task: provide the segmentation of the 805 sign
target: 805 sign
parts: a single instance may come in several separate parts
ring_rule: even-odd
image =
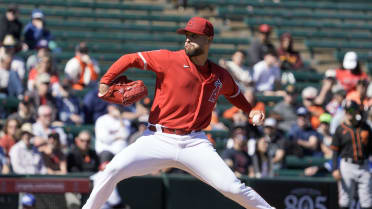
[[[317,196],[313,197],[309,195],[298,196],[294,195],[291,194],[286,197],[284,201],[285,203],[285,209],[327,209],[326,204],[327,197],[325,196]]]

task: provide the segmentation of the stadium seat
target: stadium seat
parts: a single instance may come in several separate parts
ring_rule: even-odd
[[[158,5],[151,5],[137,4],[117,3],[113,3],[91,2],[70,1],[54,0],[35,0],[31,1],[27,0],[2,0],[1,3],[16,3],[20,5],[29,5],[38,7],[39,6],[57,7],[78,8],[104,9],[108,9],[131,10],[139,10],[151,12],[154,11],[163,11],[163,7]]]
[[[372,34],[369,33],[352,32],[345,33],[337,31],[331,32],[333,31],[311,31],[299,30],[289,29],[291,30],[286,29],[286,30],[279,29],[275,31],[279,37],[284,33],[288,32],[292,34],[292,36],[297,37],[302,37],[308,39],[314,39],[319,40],[319,38],[324,39],[334,40],[335,39],[343,39],[356,41],[363,40],[369,40],[372,38]]]
[[[372,10],[372,7],[367,7],[363,4],[359,3],[341,3],[327,2],[305,1],[307,2],[299,1],[289,1],[281,2],[277,3],[272,1],[268,1],[246,0],[243,1],[239,0],[189,0],[188,3],[189,5],[197,7],[213,5],[218,6],[230,6],[241,7],[248,6],[262,8],[272,8],[277,9],[279,8],[294,9],[327,10],[344,11],[344,10],[355,11],[361,11],[366,12]]]
[[[8,97],[6,98],[0,98],[0,105],[5,108],[5,111],[10,112],[12,112],[17,111],[19,100],[16,98],[12,97]]]
[[[372,48],[372,44],[371,43],[363,42],[353,42],[333,41],[313,41],[307,40],[305,43],[309,50],[311,50],[314,48],[332,48],[338,50],[355,49],[353,50],[362,49],[370,49]]]
[[[368,24],[363,24],[341,23],[336,23],[328,21],[304,21],[298,20],[274,19],[270,19],[270,20],[259,18],[244,18],[244,21],[246,25],[252,28],[255,26],[262,24],[268,24],[277,27],[277,28],[290,27],[297,28],[295,27],[304,28],[313,28],[318,30],[333,29],[355,30],[372,30],[372,26]]]
[[[87,130],[94,134],[94,125],[90,124],[86,124],[84,125],[67,125],[63,127],[65,132],[68,134],[72,134],[73,136],[77,136],[79,132],[84,131],[82,130]]]
[[[174,44],[176,43],[183,44],[185,40],[184,36],[176,34],[146,34],[148,33],[140,34],[121,33],[109,34],[111,33],[97,32],[94,33],[90,32],[81,32],[71,31],[55,30],[55,34],[54,36],[56,40],[68,40],[68,43],[76,42],[80,40],[93,41],[101,40],[106,41],[110,40],[110,42],[115,41],[131,41],[129,42],[137,41],[142,43],[146,42],[153,43],[166,42]],[[250,40],[247,38],[233,38],[219,37],[215,37],[213,41],[214,43],[223,44],[231,44],[236,45],[249,44]]]
[[[89,21],[62,21],[48,20],[47,24],[49,28],[53,31],[56,29],[72,30],[77,31],[85,31],[90,30],[95,32],[100,31],[100,32],[117,31],[136,31],[157,32],[170,32],[174,33],[180,26],[165,26],[161,25],[141,24],[114,23],[107,24],[107,22]],[[28,22],[28,19],[21,19],[24,24]]]
[[[217,13],[219,17],[226,18],[242,19],[247,16],[252,17],[264,17],[277,18],[290,19],[288,20],[295,19],[303,19],[307,20],[320,19],[330,19],[343,21],[346,20],[361,20],[366,21],[371,20],[372,16],[364,14],[353,14],[335,13],[323,12],[325,11],[318,12],[310,11],[306,12],[302,11],[289,11],[286,9],[277,9],[273,10],[272,8],[250,9],[238,7],[217,7]]]
[[[317,83],[321,81],[323,79],[324,75],[321,73],[305,71],[302,71],[301,69],[297,71],[286,71],[293,73],[294,76],[296,80],[296,82],[313,82]]]
[[[275,171],[274,170],[274,175],[277,176],[304,176],[304,170],[302,169],[279,169]]]
[[[364,62],[372,61],[372,53],[366,52],[358,52],[358,60]],[[344,56],[344,54],[347,52],[345,51],[336,51],[335,53],[334,51],[334,56],[336,60],[340,61],[343,60]]]
[[[329,161],[328,160],[321,157],[306,157],[300,158],[296,156],[293,156],[289,155],[291,156],[286,156],[285,161],[287,168],[298,169],[304,168],[312,166],[322,166],[325,162]]]

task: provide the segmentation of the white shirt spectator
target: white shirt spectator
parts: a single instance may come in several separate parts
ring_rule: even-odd
[[[46,174],[46,168],[44,165],[40,152],[38,152],[37,148],[33,147],[30,150],[22,140],[17,143],[11,148],[9,153],[11,161],[12,168],[15,173],[20,174]]]
[[[126,147],[128,143],[127,140],[130,134],[130,121],[125,119],[118,119],[108,114],[105,114],[97,119],[95,126],[95,136],[96,134],[95,149],[98,155],[103,151],[108,151],[114,154],[116,154]]]
[[[77,83],[80,79],[81,74],[82,72],[81,65],[79,61],[76,57],[72,57],[67,63],[65,67],[65,73],[72,79],[74,83]],[[92,80],[91,77],[92,76],[88,66],[86,66],[84,71],[83,80],[84,85],[88,85],[91,81]],[[92,59],[91,58],[91,63],[92,61],[94,68],[94,70],[98,75],[100,71],[100,69],[96,60]]]
[[[40,122],[35,122],[32,126],[32,128],[34,135],[42,138],[47,139],[49,134],[54,132],[58,133],[60,138],[60,142],[63,147],[66,147],[67,145],[67,136],[63,129],[59,127],[50,126],[48,129],[44,129]]]
[[[8,70],[2,69],[0,66],[0,88],[7,88],[8,86],[9,78],[9,74],[10,74]]]
[[[19,77],[21,81],[24,79],[25,75],[25,64],[23,60],[21,58],[17,57],[13,57],[13,59],[11,63],[11,69],[17,72]]]
[[[255,86],[256,90],[261,92],[264,91],[270,91],[274,90],[274,87],[275,81],[280,79],[280,71],[279,67],[274,65],[270,67],[267,64],[263,59],[262,61],[261,61],[254,65],[253,70],[253,81],[255,82]]]
[[[244,66],[239,66],[235,63],[232,61],[228,61],[227,60],[226,65],[228,69],[234,76],[236,78],[243,82],[250,83],[252,80],[252,78],[250,74],[249,75],[249,71],[248,67]]]

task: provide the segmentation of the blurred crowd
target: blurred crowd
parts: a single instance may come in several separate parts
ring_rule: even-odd
[[[10,5],[1,17],[0,32],[0,100],[10,97],[19,99],[17,111],[9,111],[4,105],[0,106],[0,115],[2,130],[0,134],[0,170],[2,174],[66,174],[70,172],[97,172],[103,169],[112,157],[137,139],[146,129],[148,116],[151,106],[151,98],[146,98],[131,106],[125,107],[109,104],[97,98],[97,83],[102,72],[97,61],[89,55],[89,45],[83,41],[76,45],[74,57],[63,63],[54,57],[59,50],[52,33],[45,25],[46,18],[41,10],[36,9],[32,12],[30,22],[24,27],[18,19],[18,6]],[[224,140],[224,148],[218,152],[238,176],[246,175],[257,178],[274,176],[276,170],[286,167],[285,162],[286,156],[331,158],[332,154],[330,147],[335,130],[342,122],[347,112],[344,105],[346,100],[351,100],[359,105],[360,120],[372,126],[372,87],[369,76],[365,73],[356,52],[351,51],[346,54],[340,66],[326,71],[320,89],[310,86],[303,88],[298,86],[293,71],[316,72],[302,60],[299,52],[295,50],[293,38],[290,33],[284,33],[280,38],[280,46],[275,46],[271,37],[273,28],[266,24],[259,26],[256,38],[247,50],[238,50],[228,59],[219,59],[219,64],[228,70],[237,82],[254,109],[265,111],[267,116],[262,127],[252,126],[247,115],[235,107],[221,108],[218,103],[212,116],[212,123],[205,131],[227,131],[230,137]],[[66,127],[82,127],[95,124],[94,129],[82,129],[74,135],[66,131]],[[266,103],[260,100],[258,96],[279,97],[279,101],[272,103]],[[304,171],[306,175],[315,175],[320,168],[310,168]],[[216,144],[220,143],[209,134],[209,139]],[[25,60],[20,57],[22,53],[28,55]],[[174,169],[162,172],[180,172]],[[65,69],[57,69],[62,63]],[[78,96],[79,92],[84,92],[83,96]]]

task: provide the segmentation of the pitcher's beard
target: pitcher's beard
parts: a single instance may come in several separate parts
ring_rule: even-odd
[[[198,56],[204,53],[203,49],[201,48],[192,48],[188,47],[190,48],[185,47],[185,51],[188,56],[191,57]]]

